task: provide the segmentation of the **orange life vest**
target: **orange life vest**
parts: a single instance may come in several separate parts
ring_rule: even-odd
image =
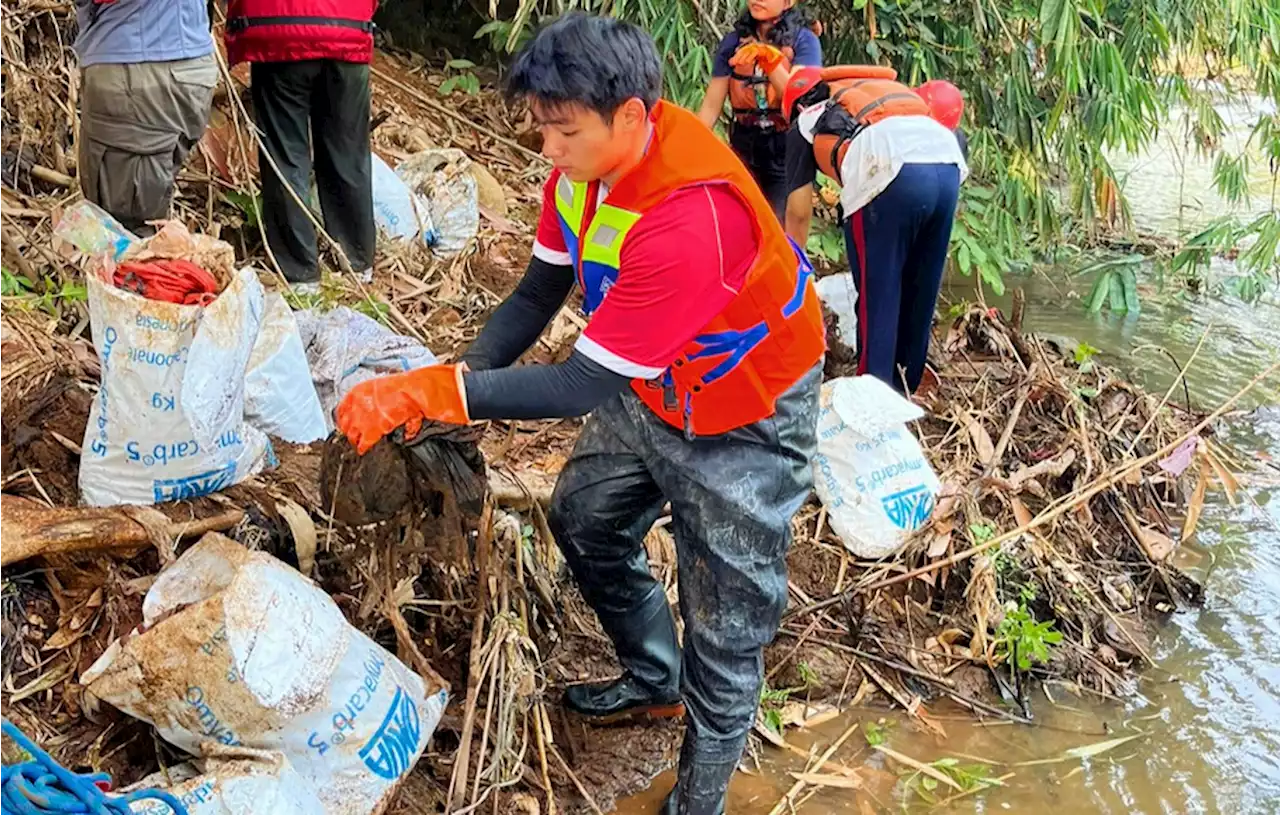
[[[585,276],[617,280],[623,242],[640,217],[680,189],[699,184],[726,183],[752,210],[759,253],[740,291],[728,305],[689,342],[662,375],[653,380],[633,380],[632,389],[654,413],[689,436],[722,434],[772,416],[776,400],[820,360],[825,350],[825,334],[820,306],[812,282],[812,267],[803,253],[788,239],[771,208],[740,160],[689,111],[659,100],[652,113],[654,135],[643,160],[613,186],[587,223],[585,202],[595,187],[561,178],[555,185],[556,209],[574,265],[587,289]]]
[[[772,125],[780,129],[785,128],[786,123],[781,114],[781,97],[768,79],[758,67],[752,74],[741,74],[734,68],[729,77],[729,98],[735,123],[749,126]],[[781,67],[790,72],[795,49],[787,45],[780,48],[784,57]],[[744,38],[739,43],[738,50],[750,44],[760,42],[755,38]]]
[[[929,105],[911,88],[892,79],[882,78],[833,79],[829,85],[831,94],[824,112],[815,124],[813,146],[817,165],[824,174],[842,184],[839,171],[850,142],[863,129],[890,116],[930,115]],[[836,73],[840,68],[824,70],[824,79],[829,71]]]

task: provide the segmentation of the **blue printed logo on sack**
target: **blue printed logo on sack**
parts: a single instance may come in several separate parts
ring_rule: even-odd
[[[928,486],[923,483],[881,498],[881,502],[886,514],[893,524],[902,530],[916,530],[929,518],[934,506],[935,498]]]
[[[154,500],[158,503],[200,497],[215,492],[235,483],[236,463],[233,459],[222,467],[185,477],[168,479],[157,479],[153,481]]]
[[[421,736],[421,724],[418,710],[412,699],[398,686],[386,716],[377,731],[360,751],[359,755],[369,769],[379,777],[389,781],[396,779],[411,767]]]

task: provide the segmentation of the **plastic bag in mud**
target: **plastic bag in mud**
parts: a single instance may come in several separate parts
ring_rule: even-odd
[[[446,691],[425,688],[423,679],[347,622],[330,597],[291,567],[263,552],[253,552],[222,536],[209,533],[161,574],[145,597],[142,628],[114,643],[81,678],[89,694],[155,726],[163,739],[197,755],[206,741],[280,752],[315,793],[327,815],[366,815],[381,809],[403,777],[417,762],[444,709]]]
[[[389,373],[397,373],[439,363],[434,354],[416,339],[396,334],[372,318],[341,305],[329,311],[307,310],[294,312],[306,358],[326,421],[332,423],[335,408],[348,391],[361,382]]]
[[[853,282],[851,273],[845,272],[826,276],[815,280],[814,287],[825,306],[836,315],[839,339],[852,350],[858,350],[857,314],[856,310],[858,294]]]
[[[374,214],[377,226],[386,236],[408,240],[419,239],[430,247],[439,239],[432,220],[429,202],[425,196],[411,189],[401,177],[376,154],[371,154]]]
[[[830,380],[822,386],[818,428],[818,450],[813,460],[815,490],[826,508],[832,528],[851,552],[861,558],[877,559],[897,553],[912,533],[927,523],[942,485],[906,423],[923,417],[923,410],[871,375]]]
[[[479,211],[477,182],[470,170],[472,161],[461,150],[450,148],[424,151],[410,156],[398,165],[395,172],[414,192],[426,196],[437,239],[431,246],[434,253],[444,256],[451,256],[462,251],[479,230]]]
[[[292,768],[282,754],[241,748],[218,748],[216,756],[195,764],[183,763],[155,773],[121,791],[126,792],[145,789],[159,789],[171,793],[191,815],[325,815],[325,811],[307,783]],[[130,811],[136,815],[174,815],[171,806],[157,800],[143,800],[130,803]]]

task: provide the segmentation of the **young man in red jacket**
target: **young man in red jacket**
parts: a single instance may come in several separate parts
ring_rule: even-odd
[[[450,422],[591,415],[556,487],[549,522],[582,591],[613,643],[625,673],[617,680],[569,687],[564,703],[584,716],[602,720],[687,713],[687,729],[669,812],[709,815],[723,811],[725,792],[753,724],[762,682],[762,650],[775,633],[787,600],[786,562],[791,518],[810,494],[824,330],[807,260],[787,239],[768,202],[741,162],[691,113],[661,101],[661,62],[649,35],[617,19],[571,14],[545,27],[515,60],[509,78],[511,94],[530,101],[554,169],[545,188],[541,220],[528,273],[456,365],[437,366],[371,380],[353,389],[337,409],[337,424],[361,452],[401,425],[411,438],[424,420]],[[565,364],[514,366],[562,305],[576,282],[582,289],[590,321]],[[685,631],[682,651],[662,584],[651,576],[642,541],[669,501],[679,560],[679,600]]]
[[[262,134],[262,144],[284,176],[283,182],[265,156],[260,157],[263,197],[261,212],[268,243],[286,278],[302,291],[319,290],[317,238],[311,221],[286,188],[285,181],[304,202],[309,200],[313,149],[316,186],[326,231],[340,244],[356,272],[371,270],[377,238],[373,210],[369,132],[370,110],[369,69],[373,51],[373,22],[376,0],[229,0],[225,42],[230,63],[251,62],[251,89],[256,122]]]

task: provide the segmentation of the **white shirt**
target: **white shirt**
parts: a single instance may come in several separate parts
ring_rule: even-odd
[[[963,183],[968,174],[968,168],[955,135],[929,116],[889,116],[864,129],[850,142],[840,170],[843,181],[841,204],[846,216],[866,206],[892,183],[904,164],[955,164],[960,170],[960,178]],[[826,106],[825,102],[803,110],[797,118],[802,135],[812,144],[814,127]]]

